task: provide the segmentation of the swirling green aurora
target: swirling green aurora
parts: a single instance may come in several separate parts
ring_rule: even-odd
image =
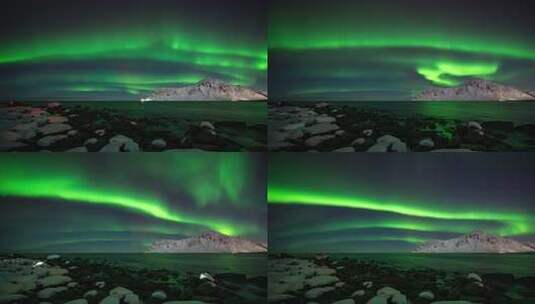
[[[512,186],[505,180],[518,173],[518,177],[528,179],[533,165],[527,165],[528,156],[522,156],[509,172],[492,163],[492,157],[483,157],[479,160],[466,156],[457,156],[459,164],[455,165],[454,157],[424,157],[420,161],[413,158],[387,156],[381,157],[370,156],[357,158],[337,156],[319,158],[312,156],[297,160],[295,154],[276,157],[271,161],[268,192],[268,203],[270,207],[270,243],[275,250],[303,251],[312,250],[362,250],[373,251],[376,246],[385,246],[393,250],[410,250],[428,240],[451,238],[477,230],[501,236],[532,240],[535,235],[535,213],[530,203],[530,189],[525,181]],[[518,190],[507,199],[506,189]],[[481,180],[470,184],[476,176]],[[457,177],[467,173],[467,179]],[[507,161],[516,162],[510,157],[506,157]],[[527,166],[519,170],[521,163]],[[433,176],[437,172],[441,172],[441,176]],[[353,247],[360,245],[359,249],[348,249]],[[477,191],[488,191],[483,195]],[[476,165],[479,172],[473,172]],[[473,161],[477,164],[465,165]],[[382,163],[389,157],[387,164]],[[401,182],[398,176],[404,176]]]
[[[330,2],[319,0],[308,1],[305,5],[299,1],[276,1],[272,5],[269,27],[270,69],[270,90],[271,96],[311,100],[326,98],[350,100],[355,99],[406,99],[428,86],[450,87],[459,85],[468,78],[481,78],[511,85],[529,91],[535,89],[535,41],[532,34],[533,22],[533,2],[526,0],[516,0],[512,2],[494,1],[451,1],[433,2],[421,0],[391,1],[338,1]]]
[[[41,205],[43,209],[52,206],[58,210],[73,208],[82,223],[90,222],[90,218],[84,220],[84,212],[93,206],[101,210],[101,218],[95,220],[104,227],[111,223],[118,222],[113,229],[121,231],[121,227],[132,222],[131,218],[140,218],[140,224],[134,231],[145,232],[149,231],[165,234],[189,235],[207,230],[211,230],[233,236],[246,236],[261,239],[265,229],[262,224],[261,216],[265,200],[262,191],[255,190],[255,162],[255,158],[244,155],[230,153],[225,155],[190,153],[181,153],[170,156],[156,156],[148,155],[133,157],[89,157],[85,159],[65,155],[61,157],[45,157],[37,155],[26,155],[14,157],[1,157],[2,168],[0,188],[1,203],[4,208],[18,208],[39,211]],[[27,224],[24,218],[6,220],[16,226]],[[107,169],[96,169],[106,163]],[[85,224],[76,228],[83,232]],[[144,221],[150,221],[152,225],[147,225]],[[106,210],[111,213],[107,217]],[[250,216],[244,216],[248,211]]]
[[[260,89],[266,89],[267,49],[265,35],[265,13],[262,5],[238,0],[223,4],[219,1],[207,1],[204,6],[194,1],[139,1],[127,6],[123,3],[106,1],[94,1],[90,3],[73,3],[69,1],[59,1],[54,5],[58,9],[50,10],[50,3],[25,0],[11,9],[4,19],[8,22],[10,31],[6,31],[0,51],[0,84],[3,88],[2,98],[93,99],[133,99],[159,88],[190,85],[206,78],[218,78],[233,84],[248,86]]]

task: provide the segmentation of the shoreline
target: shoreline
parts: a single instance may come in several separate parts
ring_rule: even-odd
[[[313,103],[309,105],[298,103],[282,102],[278,103],[270,103],[268,107],[269,126],[268,137],[269,151],[350,152],[455,152],[488,151],[535,151],[535,124],[525,124],[517,125],[509,121],[468,121],[420,116],[402,117],[390,112],[356,105],[336,105],[336,103]]]
[[[155,152],[199,151],[265,151],[267,126],[262,124],[250,124],[240,121],[190,121],[171,118],[130,117],[116,109],[95,109],[87,106],[52,103],[37,105],[21,103],[0,104],[0,123],[2,127],[0,139],[0,150],[18,152],[32,151],[67,152],[136,152],[140,151]],[[187,125],[185,130],[175,129],[178,124]]]
[[[319,303],[342,303],[346,304],[363,303],[374,304],[379,303],[414,304],[427,304],[442,301],[466,301],[461,303],[528,303],[535,300],[535,276],[516,276],[506,273],[483,273],[439,270],[431,267],[414,267],[406,269],[387,262],[346,257],[334,259],[331,255],[319,254],[308,258],[286,254],[270,255],[268,267],[268,298],[270,303],[305,303],[310,300]]]
[[[194,301],[199,304],[206,303],[256,303],[255,301],[264,301],[266,294],[266,276],[247,276],[243,274],[229,272],[221,273],[205,273],[179,272],[158,268],[136,268],[123,266],[113,262],[81,258],[68,258],[57,255],[49,255],[44,259],[32,259],[16,254],[0,257],[0,273],[4,279],[0,286],[0,300],[4,303],[15,302],[25,304],[42,302],[63,303],[99,303],[104,304],[121,302],[130,304],[191,303],[186,301]]]

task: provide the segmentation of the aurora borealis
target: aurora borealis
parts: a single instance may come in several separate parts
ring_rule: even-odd
[[[135,155],[118,157],[103,154],[89,156],[28,154],[4,155],[0,157],[2,171],[0,175],[0,225],[3,235],[0,239],[0,248],[6,250],[33,251],[141,251],[154,240],[164,238],[183,238],[210,230],[234,236],[241,236],[262,242],[266,241],[265,163],[263,154],[225,153],[185,153]]]
[[[361,252],[410,251],[423,242],[434,239],[448,239],[476,230],[526,241],[535,241],[535,207],[532,199],[535,193],[531,184],[534,177],[535,161],[529,153],[515,154],[478,154],[467,153],[452,155],[433,154],[407,155],[361,155],[357,157],[335,154],[309,154],[287,153],[270,156],[268,184],[269,222],[269,238],[270,250],[297,252]]]
[[[62,0],[51,2],[35,0],[22,0],[12,4],[2,14],[3,26],[0,32],[2,43],[0,47],[0,79],[1,99],[6,100],[16,99],[135,100],[141,95],[161,87],[173,87],[193,84],[205,78],[218,78],[237,85],[243,85],[265,90],[267,75],[266,7],[264,1],[244,1],[240,0],[222,1],[165,0],[73,1]]]
[[[306,2],[295,0],[290,1],[277,0],[270,2],[269,21],[269,86],[270,96],[279,99],[304,100],[407,100],[425,88],[431,86],[449,87],[458,85],[468,78],[481,78],[517,87],[527,91],[535,91],[535,39],[531,31],[535,26],[535,4],[529,0],[500,1],[470,0],[438,1],[416,0],[390,1],[386,0],[340,1],[311,0]]]

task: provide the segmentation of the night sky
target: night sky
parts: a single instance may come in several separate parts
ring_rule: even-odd
[[[243,85],[266,90],[267,54],[267,9],[263,0],[202,0],[103,0],[83,1],[61,0],[48,1],[36,0],[19,0],[11,3],[1,11],[2,25],[0,35],[0,100],[23,99],[67,99],[86,100],[90,99],[107,100],[118,99],[139,100],[139,96],[160,87],[173,87],[190,85],[209,77],[221,79],[237,85]]]
[[[523,241],[535,241],[535,189],[532,184],[535,179],[535,156],[528,153],[491,154],[475,153],[390,155],[362,154],[357,157],[350,154],[312,154],[287,153],[270,155],[268,185],[269,219],[269,240],[270,252],[410,252],[427,240],[454,238],[474,230],[478,230]]]
[[[76,155],[26,154],[0,155],[0,195],[0,251],[63,252],[142,252],[155,240],[165,238],[180,239],[211,230],[233,236],[237,236],[266,243],[266,169],[264,154],[226,153],[183,153],[122,155],[119,157],[111,154],[89,155],[80,156]]]
[[[429,86],[449,87],[458,85],[468,78],[480,78],[518,87],[524,90],[535,91],[535,2],[531,0],[498,1],[494,0],[455,0],[441,1],[419,0],[364,0],[354,1],[332,0],[273,0],[270,5],[269,24],[269,85],[270,97],[283,99],[304,100],[406,100]]]

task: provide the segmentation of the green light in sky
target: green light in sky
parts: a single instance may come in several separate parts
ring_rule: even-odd
[[[474,209],[470,210],[463,209],[459,210],[454,209],[450,210],[441,206],[424,206],[401,201],[399,202],[383,201],[352,196],[339,196],[326,193],[316,193],[309,191],[290,190],[278,187],[270,186],[268,189],[268,203],[273,204],[287,204],[327,206],[335,207],[352,208],[387,212],[414,217],[448,220],[494,221],[505,225],[499,232],[503,235],[516,235],[529,233],[535,231],[534,219],[522,213],[508,213],[499,211]],[[401,225],[394,224],[390,226],[394,228],[425,229],[425,226],[418,227],[418,224],[401,223]]]
[[[470,63],[468,62],[464,63],[448,61],[439,61],[430,66],[422,66],[417,68],[418,73],[435,84],[445,86],[455,86],[461,83],[459,80],[450,78],[452,77],[464,77],[471,76],[478,77],[492,75],[498,71],[499,65],[495,63]]]
[[[129,184],[123,176],[111,173],[105,180],[95,181],[93,175],[82,166],[78,166],[75,161],[38,157],[34,159],[21,157],[11,161],[0,159],[2,170],[0,174],[0,196],[19,198],[36,198],[61,200],[67,202],[74,202],[108,206],[127,210],[158,219],[171,222],[196,225],[225,234],[233,236],[258,232],[260,228],[250,222],[209,215],[201,211],[210,204],[231,204],[242,206],[248,204],[248,197],[243,195],[249,162],[238,152],[219,157],[209,157],[193,153],[174,157],[164,157],[165,161],[157,162],[149,161],[139,166],[149,178],[159,176],[163,185],[178,185],[184,201],[189,200],[188,204],[178,201],[168,202],[169,198],[163,198],[162,194],[151,189],[140,189]],[[34,167],[32,161],[47,161],[47,163]],[[182,206],[192,205],[197,207],[185,210]],[[169,169],[176,165],[177,172]],[[164,166],[169,173],[162,173]]]

